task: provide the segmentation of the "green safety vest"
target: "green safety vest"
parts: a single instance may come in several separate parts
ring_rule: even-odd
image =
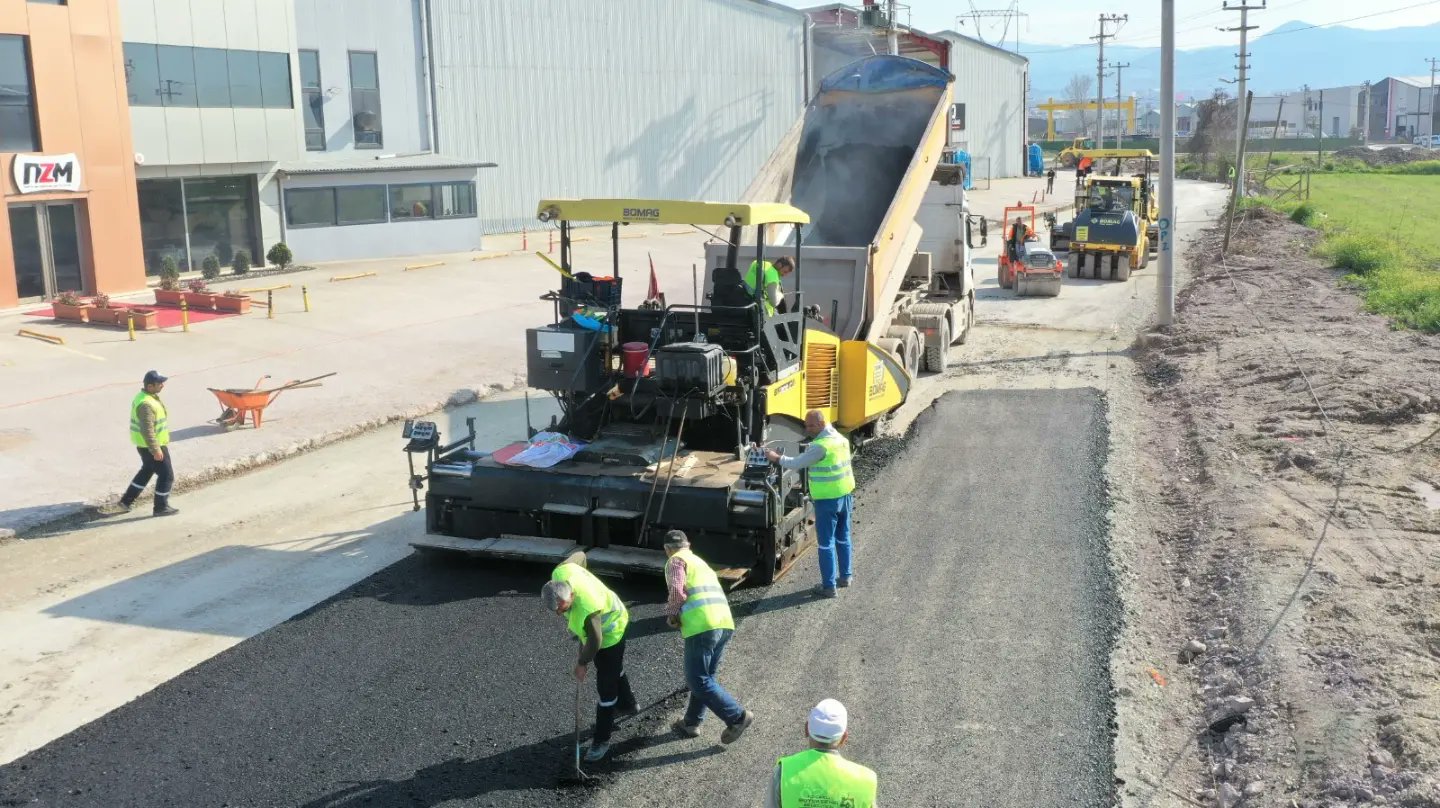
[[[159,398],[142,390],[132,400],[130,416],[130,435],[133,446],[142,448],[148,446],[140,424],[139,406],[148,399],[156,409],[156,417],[155,428],[157,445],[167,446],[170,439],[168,428],[168,413]]]
[[[570,608],[566,613],[569,630],[582,642],[586,641],[585,624],[591,614],[597,611],[602,612],[601,625],[602,635],[601,648],[609,648],[619,643],[622,639],[629,620],[628,610],[618,596],[586,569],[574,563],[562,563],[556,567],[552,574],[552,579],[569,583],[574,593],[574,599]]]
[[[719,629],[734,629],[734,624],[726,595],[714,571],[700,558],[687,548],[676,552],[671,560],[682,559],[686,566],[685,592],[687,596],[680,613],[682,637],[687,638],[708,631]]]
[[[876,800],[877,788],[877,777],[874,771],[864,766],[847,760],[838,753],[812,749],[779,759],[780,773],[780,808],[871,808]]]
[[[774,316],[775,308],[770,301],[766,291],[771,284],[778,285],[782,282],[779,272],[770,262],[766,261],[763,265],[764,288],[758,291],[763,301],[766,316]],[[744,278],[744,282],[752,298],[757,294],[756,287],[756,282],[758,262],[752,261]]]
[[[850,445],[848,439],[841,435],[832,427],[828,427],[812,441],[825,449],[825,456],[821,461],[809,468],[809,488],[811,497],[815,499],[837,499],[850,494],[856,488],[851,463]]]

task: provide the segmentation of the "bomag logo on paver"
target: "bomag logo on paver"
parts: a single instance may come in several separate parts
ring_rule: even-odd
[[[886,391],[887,384],[884,364],[877,361],[873,367],[872,380],[868,390],[868,397],[873,400],[883,395]]]
[[[659,208],[623,208],[623,216],[625,220],[648,219],[658,219],[661,213]]]

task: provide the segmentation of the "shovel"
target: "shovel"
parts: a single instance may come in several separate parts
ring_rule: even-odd
[[[592,777],[581,769],[581,746],[580,741],[581,719],[581,681],[576,678],[575,692],[574,760],[573,771],[562,774],[560,782],[564,785],[581,785],[589,783]]]

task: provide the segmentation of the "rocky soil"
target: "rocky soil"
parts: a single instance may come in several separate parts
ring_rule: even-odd
[[[1333,271],[1307,256],[1316,234],[1267,211],[1253,211],[1239,224],[1229,259],[1220,261],[1217,234],[1204,239],[1173,330],[1141,336],[1139,362],[1149,387],[1143,467],[1157,496],[1149,508],[1156,535],[1144,552],[1153,573],[1139,583],[1146,605],[1132,618],[1156,629],[1154,683],[1168,695],[1157,699],[1146,764],[1119,771],[1125,804],[1327,807],[1362,805],[1440,808],[1440,495],[1440,336],[1392,330],[1384,319],[1366,313]]]

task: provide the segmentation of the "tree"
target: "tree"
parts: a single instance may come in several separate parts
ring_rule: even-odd
[[[1095,97],[1093,90],[1094,77],[1086,74],[1074,74],[1065,86],[1065,101],[1072,103],[1082,103],[1093,102]],[[1087,110],[1082,107],[1075,111],[1079,118],[1081,135],[1088,135],[1092,124],[1091,118]]]
[[[1190,155],[1200,164],[1203,174],[1213,155],[1216,164],[1213,177],[1220,178],[1226,177],[1229,167],[1234,164],[1236,127],[1239,104],[1222,90],[1216,90],[1212,96],[1195,104],[1194,121],[1189,145]]]

